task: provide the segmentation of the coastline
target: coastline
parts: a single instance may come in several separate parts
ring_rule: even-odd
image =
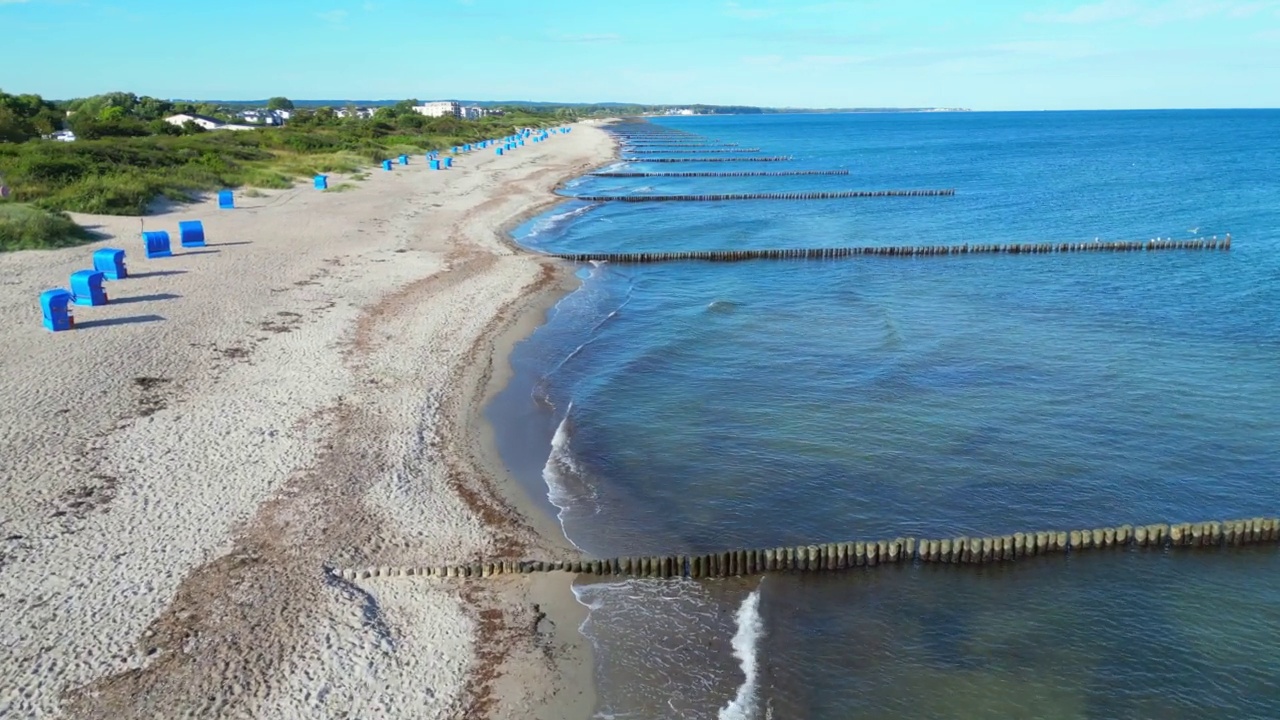
[[[105,239],[78,248],[0,255],[3,379],[0,388],[17,406],[0,431],[8,507],[0,515],[0,604],[13,621],[0,634],[10,652],[0,666],[7,687],[0,712],[106,717],[191,713],[207,716],[327,717],[345,714],[415,717],[586,717],[592,711],[591,666],[568,576],[455,585],[408,578],[342,582],[322,569],[352,563],[446,562],[534,551],[562,557],[575,551],[506,474],[483,436],[483,401],[504,382],[509,347],[536,325],[571,277],[557,262],[514,248],[505,230],[557,202],[553,187],[613,158],[614,146],[602,132],[580,123],[575,132],[507,156],[466,155],[450,173],[429,173],[422,164],[371,176],[350,192],[332,195],[301,187],[247,198],[236,212],[219,212],[210,199],[145,218],[150,229],[202,217],[209,246],[152,262],[135,254],[138,218],[78,216]],[[114,302],[102,308],[76,308],[77,332],[51,334],[39,326],[34,297],[83,265],[94,249],[125,246],[132,278],[107,285]]]
[[[480,359],[459,391],[465,411],[454,437],[460,444],[456,449],[476,476],[495,479],[492,489],[531,525],[537,537],[546,543],[540,550],[548,559],[570,559],[581,554],[564,535],[563,528],[511,474],[497,448],[496,429],[484,412],[514,377],[509,359],[515,347],[545,323],[548,314],[560,300],[577,289],[579,283],[568,264],[527,250],[511,237],[516,227],[566,200],[555,195],[507,220],[500,236],[513,253],[530,259],[541,267],[541,276],[496,315],[472,348],[472,356]],[[531,718],[554,720],[591,719],[595,703],[593,649],[579,629],[589,613],[572,592],[573,574],[557,572],[490,578],[484,587],[510,600],[527,600],[535,610],[531,631],[511,655],[492,658],[478,673],[495,677],[497,697],[511,698],[526,693],[527,667],[540,661],[533,654],[549,660],[554,680],[546,694],[516,708],[502,708],[494,717]],[[616,143],[610,157],[557,177],[550,192],[554,193],[568,181],[617,160]],[[490,629],[495,635],[512,631],[518,638],[522,630],[509,624],[501,629]]]

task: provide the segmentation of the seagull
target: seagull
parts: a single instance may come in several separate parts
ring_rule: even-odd
[[[1188,233],[1194,234],[1198,233],[1199,227],[1198,227],[1188,229]]]

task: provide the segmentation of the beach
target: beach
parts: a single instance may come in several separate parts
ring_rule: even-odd
[[[484,557],[569,558],[575,551],[496,461],[480,410],[508,373],[504,355],[569,285],[567,267],[518,249],[507,239],[507,228],[556,202],[555,186],[613,158],[613,142],[586,123],[503,157],[483,151],[459,158],[449,172],[430,171],[422,159],[388,173],[378,169],[346,192],[319,192],[308,185],[238,197],[236,210],[219,210],[213,198],[142,217],[74,216],[103,239],[79,248],[0,254],[0,392],[7,402],[0,426],[0,480],[6,500],[0,512],[0,646],[0,717],[587,717],[592,710],[591,667],[568,574],[502,577],[480,583],[408,577],[341,580],[331,568],[461,563]],[[102,247],[126,248],[130,278],[107,283],[108,306],[74,308],[76,331],[50,333],[40,324],[38,293],[62,285]],[[174,257],[146,260],[137,234],[143,228],[173,235]],[[178,248],[177,222],[202,219],[208,246]]]

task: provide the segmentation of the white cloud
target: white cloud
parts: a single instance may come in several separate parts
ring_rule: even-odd
[[[862,63],[871,59],[871,56],[859,55],[805,55],[798,58],[798,61],[801,65],[809,67],[825,67],[842,66]]]
[[[946,69],[966,68],[975,71],[989,72],[1015,65],[1067,62],[1102,56],[1104,51],[1087,42],[1057,41],[1016,41],[1002,43],[952,48],[920,47],[897,47],[858,54],[814,54],[794,55],[772,54],[740,57],[740,62],[748,66],[791,73],[809,73],[827,71],[859,72],[869,68]]]
[[[1160,25],[1175,22],[1202,20],[1213,17],[1225,17],[1235,19],[1248,18],[1280,4],[1274,0],[1164,0],[1155,2],[1138,0],[1101,0],[1080,5],[1065,11],[1053,11],[1027,14],[1023,17],[1030,22],[1064,24],[1094,24],[1119,21],[1130,21],[1146,25]]]
[[[610,43],[622,41],[622,37],[616,33],[586,33],[582,34],[553,34],[551,39],[560,42],[590,44],[595,43]]]
[[[335,27],[343,27],[348,14],[347,10],[339,9],[335,9],[319,13],[316,16],[322,21]]]
[[[726,15],[740,19],[752,20],[768,18],[775,15],[779,12],[775,9],[763,8],[750,8],[744,7],[734,0],[730,0],[724,4]]]

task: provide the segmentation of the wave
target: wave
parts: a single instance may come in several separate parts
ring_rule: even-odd
[[[708,304],[707,309],[711,312],[718,312],[723,313],[730,312],[738,308],[740,305],[736,302],[724,300],[717,300]]]
[[[565,416],[557,427],[551,442],[551,450],[543,469],[542,476],[548,487],[547,499],[559,510],[557,517],[561,525],[562,532],[567,540],[581,551],[581,549],[568,534],[564,526],[566,512],[574,501],[594,501],[597,497],[595,489],[590,485],[586,471],[577,460],[571,449],[573,404],[571,401],[566,409]]]
[[[634,292],[634,284],[629,284],[627,293],[622,302],[615,309],[608,313],[600,320],[594,323],[588,332],[588,338],[576,347],[545,374],[539,384],[545,384],[567,364],[600,338],[599,331],[619,314],[632,300]],[[606,263],[592,261],[593,269],[588,279],[595,276]],[[583,286],[577,292],[585,291],[585,282]]]
[[[733,654],[739,660],[744,676],[744,682],[739,686],[735,698],[719,711],[719,720],[750,720],[757,716],[758,698],[758,681],[759,643],[764,633],[763,620],[759,611],[760,589],[758,586],[743,602],[738,611],[736,617],[738,628],[732,640]]]
[[[523,240],[531,240],[544,234],[559,230],[576,218],[595,208],[600,206],[600,203],[591,203],[548,216],[540,220],[533,225]]]
[[[581,468],[571,453],[570,444],[572,431],[571,416],[573,406],[571,401],[565,415],[553,435],[550,452],[543,470],[543,477],[548,485],[548,499],[562,511],[568,508],[570,499],[568,485],[571,476],[580,476]]]

